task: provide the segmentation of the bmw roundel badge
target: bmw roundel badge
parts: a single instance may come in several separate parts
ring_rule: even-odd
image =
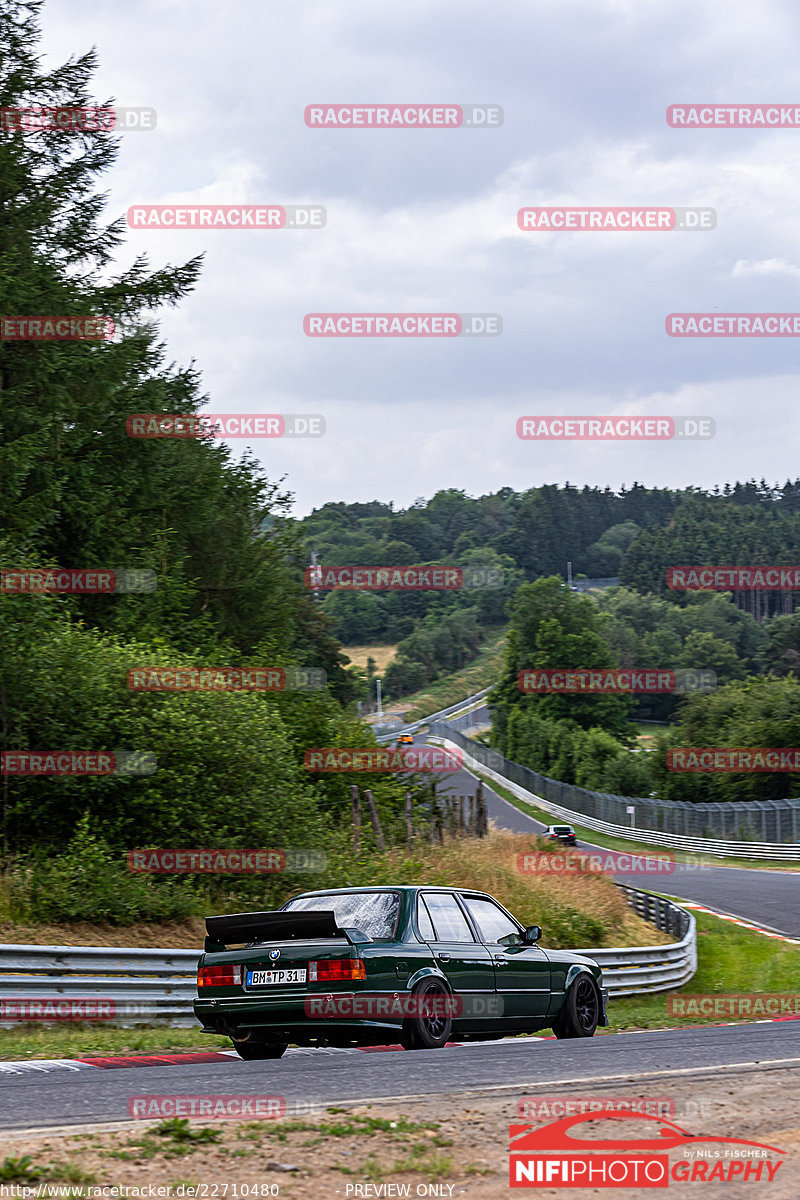
[[[281,953],[279,949],[274,949],[269,951],[269,955],[270,959],[275,960],[279,958]]]

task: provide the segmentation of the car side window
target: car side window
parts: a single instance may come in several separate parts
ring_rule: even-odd
[[[488,899],[473,897],[463,897],[464,902],[485,943],[494,943],[512,933],[519,933],[519,929],[516,923],[494,902]]]
[[[454,896],[446,893],[425,892],[424,897],[434,928],[437,941],[474,944],[475,940],[465,917]]]
[[[436,940],[436,937],[431,918],[424,900],[420,895],[417,902],[417,923],[421,937],[427,942],[432,942]]]

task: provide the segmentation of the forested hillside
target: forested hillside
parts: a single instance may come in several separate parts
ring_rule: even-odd
[[[759,622],[733,604],[729,595],[707,592],[689,594],[683,603],[616,587],[597,598],[574,594],[555,576],[521,586],[512,604],[504,670],[488,701],[492,716],[492,742],[510,758],[556,779],[613,794],[687,800],[779,799],[800,794],[800,774],[771,772],[673,773],[667,768],[667,751],[677,747],[800,747],[800,612]],[[519,689],[522,670],[577,668],[630,668],[713,673],[714,686],[708,692],[643,696],[610,693],[530,694]],[[649,753],[635,747],[636,720],[644,716],[670,722]]]
[[[638,483],[617,493],[607,489],[544,485],[519,494],[508,488],[476,499],[451,488],[401,511],[383,503],[327,504],[299,523],[307,562],[315,551],[321,565],[420,564],[434,561],[459,566],[485,564],[504,569],[504,587],[495,591],[467,590],[461,593],[336,591],[323,593],[322,611],[333,620],[333,631],[343,644],[398,643],[397,659],[387,669],[384,682],[389,698],[405,695],[460,667],[473,658],[488,631],[502,625],[518,584],[553,574],[565,579],[569,560],[575,577],[614,577],[643,594],[664,595],[665,605],[645,620],[644,632],[662,631],[662,653],[677,653],[677,628],[697,618],[696,637],[710,633],[697,611],[683,619],[674,606],[694,603],[692,597],[667,590],[666,568],[676,564],[790,563],[800,561],[800,480],[778,487],[752,481],[713,491],[649,489]],[[760,617],[791,613],[793,606],[786,594],[735,597]],[[621,628],[636,610],[629,599],[611,641],[636,646],[642,631]],[[754,665],[749,646],[737,646],[739,676]],[[737,624],[728,599],[714,610]],[[720,647],[709,645],[708,666],[716,667]],[[723,653],[722,678],[735,672]],[[691,657],[695,638],[682,658]]]
[[[0,749],[4,752],[138,750],[155,759],[157,770],[143,775],[1,775],[0,848],[7,864],[20,856],[62,850],[77,833],[87,887],[105,862],[135,845],[322,846],[335,850],[350,792],[341,775],[311,775],[302,764],[307,746],[369,744],[372,735],[347,712],[354,691],[330,623],[303,582],[303,544],[288,517],[291,499],[247,457],[238,461],[224,445],[206,438],[131,440],[125,422],[131,412],[194,414],[207,402],[196,369],[172,364],[158,335],[158,311],[179,303],[199,281],[201,261],[152,266],[125,249],[123,218],[106,224],[100,180],[118,153],[119,138],[91,129],[79,134],[6,132],[0,140],[0,286],[5,314],[105,315],[117,325],[111,341],[0,341],[0,567],[15,571],[41,567],[152,570],[155,590],[128,594],[0,593]],[[34,6],[11,4],[0,14],[0,52],[4,61],[3,106],[91,104],[92,53],[46,73],[40,66]],[[302,693],[131,692],[126,679],[132,667],[315,667],[327,673],[328,689]],[[377,775],[371,785],[388,834],[404,801],[397,778]]]

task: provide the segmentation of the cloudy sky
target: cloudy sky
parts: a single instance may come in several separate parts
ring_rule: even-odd
[[[437,5],[419,0],[234,0],[137,0],[105,6],[86,0],[48,0],[43,23],[47,66],[96,45],[100,60],[95,96],[157,109],[157,130],[124,134],[118,163],[108,180],[110,221],[135,204],[323,204],[328,214],[324,230],[132,230],[118,263],[146,250],[153,267],[206,252],[204,273],[192,297],[160,319],[170,358],[199,368],[212,412],[322,413],[327,421],[324,439],[250,442],[272,477],[284,476],[300,515],[330,500],[392,500],[399,507],[448,486],[474,494],[546,483],[708,485],[753,476],[777,482],[800,474],[800,396],[796,338],[670,338],[663,325],[668,312],[800,312],[800,129],[671,129],[664,116],[670,103],[800,103],[800,12],[794,0],[535,0]],[[515,435],[519,415],[611,414],[714,416],[717,436],[706,442],[522,442]],[[719,214],[714,232],[560,233],[520,232],[517,209],[537,205],[712,206]],[[306,312],[500,312],[504,333],[494,338],[311,339],[302,332]],[[498,104],[504,123],[493,129],[313,129],[303,123],[306,105],[351,102]]]

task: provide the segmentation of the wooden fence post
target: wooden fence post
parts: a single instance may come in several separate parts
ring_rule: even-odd
[[[477,794],[476,798],[478,811],[477,826],[478,837],[483,837],[487,835],[488,831],[488,820],[482,780],[477,783]]]
[[[436,839],[436,811],[437,807],[436,786],[432,780],[430,787],[431,792],[430,811],[430,842],[434,843]]]
[[[351,805],[353,829],[353,837],[354,853],[358,855],[360,847],[360,836],[361,820],[359,794],[358,786],[354,784],[350,787],[351,799]]]
[[[385,848],[384,839],[375,802],[372,793],[370,789],[365,789],[365,795],[369,808],[371,820],[376,840],[377,848],[379,852],[383,852]]]

